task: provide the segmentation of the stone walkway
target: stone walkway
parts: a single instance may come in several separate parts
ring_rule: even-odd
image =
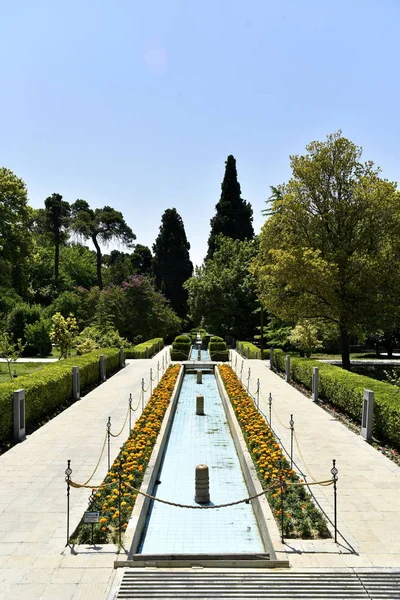
[[[292,566],[300,568],[337,567],[400,567],[400,468],[333,417],[269,369],[268,361],[244,360],[242,380],[247,385],[248,371],[250,367],[250,391],[255,393],[257,377],[260,381],[260,407],[265,415],[269,416],[268,397],[272,393],[272,427],[282,440],[286,448],[290,450],[290,437],[289,420],[292,413],[301,454],[294,443],[294,459],[302,470],[320,480],[329,479],[332,459],[336,459],[338,471],[338,527],[343,537],[339,536],[337,545],[332,541],[300,541],[290,540],[279,550],[286,554]],[[333,519],[333,487],[312,486],[313,492],[328,515]],[[242,357],[233,351],[233,367],[237,357],[237,371],[240,375]]]
[[[165,354],[161,353],[152,359],[129,361],[125,368],[9,451],[0,458],[0,600],[55,600],[102,600],[107,598],[116,573],[112,566],[117,551],[113,545],[100,548],[80,547],[77,555],[66,547],[66,490],[64,475],[67,459],[71,459],[74,481],[83,482],[88,478],[97,462],[104,438],[107,419],[111,417],[112,431],[119,431],[126,416],[128,397],[131,392],[135,404],[140,400],[141,378],[148,384],[150,367],[157,373],[157,363]],[[338,494],[339,527],[342,537],[338,546],[332,541],[290,541],[278,549],[278,556],[287,557],[295,569],[374,567],[400,568],[400,468],[369,445],[326,412],[269,370],[267,361],[244,360],[243,379],[247,383],[248,368],[251,369],[250,388],[254,393],[258,377],[260,381],[262,411],[268,416],[268,393],[273,395],[272,425],[286,446],[290,447],[290,432],[286,428],[292,413],[302,454],[295,447],[295,460],[305,471],[309,469],[317,479],[328,479],[334,457],[339,471]],[[88,490],[71,489],[71,532],[75,528],[87,506]],[[332,487],[313,487],[316,497],[329,515],[333,513]],[[113,461],[127,435],[127,428],[119,439],[112,438],[111,457]],[[94,480],[95,485],[100,483],[107,470],[107,455],[106,451]],[[237,360],[238,371],[243,359],[234,353]]]
[[[162,358],[166,353],[166,349],[151,360],[127,360],[127,366],[104,383],[0,457],[0,599],[53,600],[99,600],[106,598],[115,573],[113,566],[117,548],[112,545],[95,550],[88,548],[76,555],[66,548],[66,495],[65,472],[67,459],[71,459],[72,479],[80,483],[88,479],[98,460],[105,435],[107,418],[111,416],[112,432],[117,433],[121,428],[127,413],[129,393],[132,393],[133,406],[138,405],[133,422],[141,413],[140,393],[142,376],[147,388],[151,367],[156,378],[158,360],[161,374]],[[71,519],[70,532],[74,531],[87,507],[90,490],[71,488]],[[127,438],[128,423],[120,437],[111,439],[111,463],[117,455],[120,447]],[[99,484],[107,471],[107,451],[105,451],[97,473],[93,479],[95,485]]]

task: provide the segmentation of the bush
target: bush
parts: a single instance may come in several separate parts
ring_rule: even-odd
[[[78,354],[84,354],[89,351],[89,352],[97,348],[104,348],[108,347],[119,348],[127,346],[128,342],[118,334],[120,333],[111,327],[104,328],[102,329],[95,325],[92,326],[87,327],[80,333],[75,342]]]
[[[209,342],[209,343],[218,342],[224,342],[224,339],[222,337],[216,336],[211,336]]]
[[[40,320],[42,313],[41,307],[37,305],[31,306],[25,303],[18,303],[11,311],[8,316],[7,321],[6,329],[12,336],[15,342],[20,338],[25,345],[26,342],[25,329],[27,325],[32,324]],[[30,345],[26,345],[22,356],[30,356],[36,353],[36,349]]]
[[[191,340],[190,336],[186,335],[178,335],[175,339],[172,345],[171,352],[170,350],[171,360],[177,360],[175,361],[184,360],[188,360],[191,346]]]
[[[32,355],[35,356],[37,355],[44,356],[51,354],[52,349],[52,345],[50,337],[50,332],[51,324],[49,320],[45,319],[42,319],[31,324],[27,324],[25,327],[25,335],[27,344],[32,350]]]
[[[49,364],[38,371],[18,378],[18,385],[14,382],[0,383],[0,441],[12,439],[12,395],[17,387],[25,389],[26,395],[25,415],[26,419],[26,429],[28,434],[39,423],[53,414],[59,407],[72,398],[72,366],[78,366],[80,371],[80,380],[81,390],[87,389],[100,380],[99,358],[101,354],[105,354],[106,372],[110,373],[116,371],[119,367],[119,350],[113,349],[101,349],[80,357],[75,357]]]
[[[373,390],[375,396],[373,433],[378,438],[386,441],[400,450],[400,389],[388,383],[377,381],[371,378],[344,370],[340,367],[309,359],[291,356],[291,378],[311,391],[312,383],[312,367],[319,367],[319,391],[321,398],[340,408],[355,420],[361,423],[364,389]],[[285,353],[280,350],[275,350],[274,361],[278,370],[285,371]]]
[[[170,351],[170,356],[172,361],[184,361],[188,360],[188,354],[178,350],[174,350],[172,347]]]
[[[237,344],[237,351],[243,356],[250,359],[261,358],[261,350],[256,346],[253,343],[249,342],[238,341]],[[264,357],[265,355],[265,350],[264,352]]]
[[[146,352],[149,359],[159,351],[164,348],[164,342],[163,338],[155,338],[132,347],[125,349],[125,357],[131,359],[135,359],[146,358]]]
[[[208,348],[209,352],[225,351],[227,350],[227,346],[226,343],[221,341],[222,342],[210,342]]]
[[[176,342],[180,342],[188,344],[191,344],[191,339],[189,335],[179,335],[175,337],[174,343]]]
[[[217,336],[213,336],[210,341],[208,347],[208,351],[210,355],[211,360],[216,361],[220,361],[225,362],[229,360],[229,352],[227,348],[226,342],[221,338]]]

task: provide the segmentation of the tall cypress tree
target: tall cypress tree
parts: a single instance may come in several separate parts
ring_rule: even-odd
[[[222,190],[220,199],[216,206],[216,215],[210,220],[211,230],[208,242],[208,249],[207,258],[212,258],[216,248],[216,236],[222,234],[227,237],[240,240],[251,239],[255,236],[252,224],[253,218],[253,211],[250,203],[241,198],[241,190],[240,185],[237,179],[236,160],[233,155],[229,155],[226,161],[225,173],[221,188]]]
[[[153,265],[156,283],[159,290],[162,291],[169,300],[174,311],[182,318],[186,316],[187,312],[187,303],[188,293],[183,287],[183,283],[193,275],[193,266],[189,254],[190,245],[187,240],[183,222],[175,208],[165,210],[162,218],[162,222],[159,234],[153,246],[154,258]]]

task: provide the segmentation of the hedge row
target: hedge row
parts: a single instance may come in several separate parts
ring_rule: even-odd
[[[375,402],[374,409],[374,420],[373,433],[379,439],[387,441],[393,446],[400,449],[400,389],[390,384],[344,370],[340,367],[309,359],[291,356],[291,378],[296,382],[300,383],[310,390],[312,386],[312,367],[319,367],[319,396],[343,410],[350,416],[361,423],[364,388],[374,391]],[[285,371],[285,353],[281,350],[274,350],[274,361],[278,370]]]
[[[226,342],[221,338],[217,336],[213,336],[210,340],[208,347],[208,351],[210,355],[211,360],[216,361],[225,362],[229,360],[229,352],[227,348]]]
[[[190,336],[186,335],[180,335],[175,338],[170,351],[171,360],[176,361],[188,360],[190,352],[191,346],[191,340]]]
[[[163,338],[154,338],[130,348],[125,349],[125,357],[129,359],[151,358],[153,356],[158,352],[164,348],[164,342]]]
[[[237,351],[245,358],[252,359],[261,358],[261,350],[251,342],[237,341],[236,346]],[[266,353],[264,349],[264,358]]]
[[[99,356],[104,354],[107,374],[116,371],[119,367],[119,349],[108,348],[94,351],[90,353],[49,364],[36,372],[18,378],[18,382],[12,381],[0,384],[0,442],[12,439],[13,431],[13,421],[12,406],[13,392],[17,389],[25,389],[25,408],[26,430],[28,434],[35,425],[55,412],[57,408],[72,398],[73,393],[72,384],[72,366],[78,366],[80,374],[80,384],[81,390],[85,390],[100,380]]]

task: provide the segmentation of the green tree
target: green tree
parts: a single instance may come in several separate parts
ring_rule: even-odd
[[[253,211],[250,203],[241,198],[241,190],[240,185],[237,179],[236,160],[232,155],[229,155],[225,164],[225,173],[222,185],[222,190],[220,199],[216,206],[216,215],[210,220],[211,230],[208,242],[208,249],[207,258],[212,258],[216,248],[216,237],[221,234],[227,237],[240,240],[251,239],[255,236],[252,223],[253,219]]]
[[[255,288],[255,282],[249,271],[249,266],[257,251],[257,245],[255,240],[237,240],[220,235],[216,241],[216,249],[212,259],[206,259],[202,266],[196,268],[194,276],[188,280],[185,286],[189,293],[189,302],[190,316],[195,323],[201,323],[211,332],[218,335],[233,335],[237,340],[252,336],[259,321],[259,317],[256,311],[258,304]]]
[[[319,338],[318,325],[314,322],[308,319],[304,319],[298,323],[292,331],[289,337],[290,342],[309,358],[312,352],[314,352],[322,347],[322,342]]]
[[[25,328],[25,336],[27,341],[27,345],[32,349],[32,354],[36,355],[45,356],[51,354],[52,349],[52,345],[50,337],[50,333],[51,323],[49,319],[40,318],[42,319],[31,324],[27,324]]]
[[[27,192],[25,183],[10,170],[3,167],[0,170],[0,287],[14,288],[17,293],[25,297],[27,290],[27,276],[26,263],[29,252],[31,239],[30,228],[32,220],[32,211],[28,205]]]
[[[76,320],[72,313],[69,317],[65,318],[59,313],[56,313],[52,318],[52,327],[50,333],[50,337],[53,343],[55,343],[60,351],[60,358],[67,358],[71,348],[78,334],[78,328]]]
[[[11,336],[8,333],[4,332],[0,334],[0,357],[6,359],[8,367],[10,379],[12,379],[11,363],[16,361],[21,355],[24,348],[24,346],[20,338],[16,341],[18,342],[14,342]]]
[[[301,319],[320,319],[337,325],[340,335],[343,368],[350,368],[349,342],[350,336],[370,327],[378,317],[382,304],[379,300],[383,282],[389,278],[391,268],[393,281],[398,281],[398,266],[386,260],[397,244],[400,209],[400,197],[394,184],[381,179],[372,162],[361,163],[362,150],[339,133],[329,135],[326,142],[313,142],[307,146],[308,155],[291,157],[292,177],[288,184],[280,187],[281,195],[272,201],[269,218],[262,229],[259,254],[252,266],[261,300],[269,312],[289,322],[296,322]]]
[[[102,268],[102,256],[100,243],[108,243],[111,241],[117,240],[131,248],[133,240],[137,238],[126,222],[121,212],[117,211],[110,206],[106,206],[100,209],[91,209],[86,201],[79,199],[71,206],[72,212],[72,228],[85,239],[90,239],[94,244],[96,251],[97,280],[99,288],[103,289]]]
[[[162,218],[162,222],[159,234],[153,246],[154,258],[153,264],[156,283],[158,289],[162,291],[170,302],[173,309],[179,317],[184,318],[187,312],[187,292],[182,285],[192,276],[193,270],[193,266],[189,254],[190,245],[187,240],[183,222],[175,208],[165,210]]]
[[[131,256],[131,262],[133,270],[133,273],[141,275],[151,275],[153,271],[153,257],[150,249],[146,246],[139,244],[137,244]]]
[[[54,193],[45,200],[45,221],[46,229],[51,236],[54,247],[54,276],[55,288],[58,289],[59,285],[59,271],[60,249],[61,244],[67,241],[70,216],[71,209],[69,203],[63,200],[61,194]]]

